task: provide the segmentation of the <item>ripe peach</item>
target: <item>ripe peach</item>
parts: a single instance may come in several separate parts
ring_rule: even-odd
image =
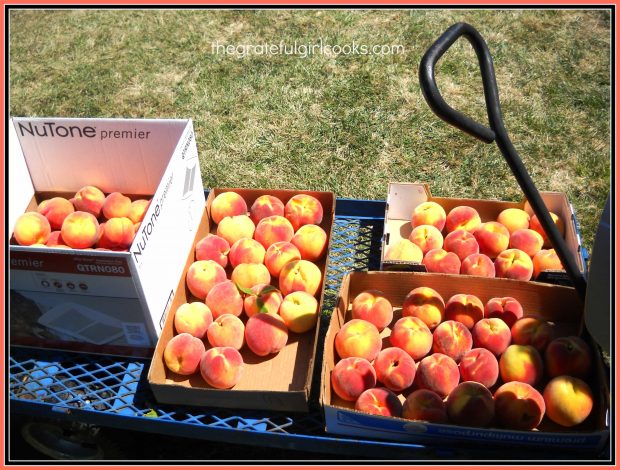
[[[102,229],[97,243],[97,247],[107,248],[114,250],[127,250],[131,245],[135,236],[134,225],[128,217],[114,217],[106,221],[105,224],[101,224]]]
[[[112,192],[106,197],[101,209],[104,217],[108,219],[119,217],[128,217],[131,209],[131,199],[119,192]]]
[[[426,421],[433,423],[445,423],[448,421],[446,405],[442,398],[436,393],[427,389],[420,389],[414,391],[408,395],[403,405],[402,417],[406,419]]]
[[[554,377],[562,375],[568,375],[581,378],[587,377],[591,371],[592,361],[592,353],[590,348],[586,342],[577,336],[559,337],[550,342],[545,350],[544,355],[547,373],[549,377]]]
[[[416,375],[414,382],[418,389],[427,389],[436,393],[442,398],[447,396],[458,384],[460,379],[460,375],[457,363],[450,357],[440,353],[433,353],[420,361],[417,365]]]
[[[428,272],[436,273],[455,274],[459,274],[461,266],[461,263],[458,257],[455,253],[447,252],[440,248],[430,250],[424,257],[422,262],[425,266]]]
[[[177,309],[174,316],[174,327],[177,334],[188,333],[195,337],[202,339],[205,337],[207,330],[213,319],[212,314],[208,306],[202,302],[193,302],[180,305]]]
[[[420,318],[409,316],[400,318],[393,326],[390,335],[390,342],[392,346],[398,347],[404,350],[415,360],[419,360],[428,354],[432,347],[433,340],[433,336],[429,328]]]
[[[368,389],[361,393],[357,399],[355,405],[356,410],[371,414],[385,416],[400,417],[402,413],[402,404],[396,395],[391,391],[386,388],[381,388],[377,387]]]
[[[197,241],[195,248],[195,256],[196,260],[211,260],[216,262],[224,268],[228,265],[228,256],[230,249],[229,243],[223,238],[213,234],[209,234]]]
[[[594,399],[593,394],[589,386],[581,379],[564,375],[551,379],[544,389],[543,393],[546,409],[546,414],[550,419],[556,423],[566,427],[571,427],[581,423],[589,416],[592,410]]]
[[[209,326],[206,333],[209,343],[214,347],[231,347],[239,351],[243,347],[244,341],[244,334],[245,326],[241,319],[234,315],[226,313],[216,318]]]
[[[553,337],[554,333],[552,324],[540,317],[534,316],[522,317],[514,323],[511,329],[512,340],[514,344],[521,345],[530,345],[534,347],[541,353],[543,352]]]
[[[526,229],[519,229],[513,232],[510,236],[509,247],[519,249],[527,254],[531,257],[533,257],[543,248],[543,239],[541,235],[534,230],[525,228]]]
[[[446,229],[447,233],[462,229],[472,233],[481,223],[481,219],[478,213],[474,208],[467,206],[457,206],[448,213],[446,219]]]
[[[460,272],[461,274],[493,278],[495,275],[495,266],[492,260],[487,256],[483,254],[471,254],[462,261]]]
[[[442,248],[444,240],[441,232],[435,227],[431,225],[420,225],[413,229],[409,236],[409,240],[418,246],[424,255],[433,249]]]
[[[238,317],[243,312],[243,299],[240,294],[238,289],[233,281],[225,280],[213,286],[208,293],[205,302],[210,309],[215,319],[225,314],[231,314]]]
[[[289,330],[296,333],[304,333],[314,328],[317,322],[319,313],[318,310],[318,302],[314,296],[304,291],[298,291],[287,294],[280,305],[279,314]]]
[[[68,200],[62,197],[55,197],[43,201],[37,206],[37,211],[48,219],[52,230],[58,230],[60,229],[65,218],[71,213],[75,211],[72,203]]]
[[[75,197],[69,200],[73,205],[76,211],[88,212],[96,217],[99,217],[101,213],[102,207],[106,198],[103,192],[95,186],[84,186],[76,192]]]
[[[68,215],[64,221],[61,230],[61,235],[66,244],[73,248],[82,249],[92,247],[97,241],[99,234],[99,224],[95,216],[87,212],[77,211]]]
[[[477,241],[479,246],[480,253],[484,254],[493,259],[497,257],[502,252],[508,248],[510,237],[508,229],[498,222],[487,222],[481,224],[478,228],[474,230],[473,234]]]
[[[230,247],[229,256],[230,263],[233,268],[242,263],[256,263],[261,264],[263,263],[266,251],[264,247],[260,243],[253,239],[249,238],[242,238],[237,241]]]
[[[375,387],[376,383],[376,373],[370,362],[363,358],[349,357],[338,361],[331,374],[331,382],[334,392],[341,398],[346,401],[356,401],[359,396],[366,390]]]
[[[542,271],[549,270],[564,270],[563,266],[557,254],[554,249],[550,249],[546,250],[543,249],[534,255],[533,260],[533,276],[535,280]]]
[[[491,392],[483,385],[474,381],[465,381],[456,386],[448,396],[446,403],[448,416],[452,422],[459,425],[481,427],[488,426],[493,420],[495,413],[495,404]]]
[[[257,284],[251,288],[252,294],[248,294],[244,299],[244,310],[247,316],[250,317],[258,313],[263,313],[278,314],[283,299],[282,295],[278,289],[271,285],[265,284]]]
[[[455,294],[445,303],[445,318],[448,320],[454,320],[464,324],[470,331],[474,326],[474,324],[483,318],[484,306],[482,302],[477,296],[468,294]]]
[[[499,362],[500,376],[504,382],[517,381],[524,382],[534,386],[543,378],[543,363],[539,353],[533,346],[512,344],[504,352],[500,357]]]
[[[231,275],[231,279],[239,288],[248,290],[258,284],[270,284],[271,277],[267,269],[263,264],[253,263],[241,263],[235,267]]]
[[[527,229],[529,226],[530,217],[528,213],[521,209],[515,208],[509,208],[502,211],[497,217],[497,221],[506,227],[511,234],[520,229]]]
[[[24,246],[29,246],[35,244],[45,244],[47,241],[51,233],[51,227],[49,222],[46,217],[37,212],[31,211],[32,212],[27,212],[19,216],[15,224],[14,231],[14,236],[18,244]]]
[[[289,199],[284,208],[284,215],[292,225],[295,232],[302,226],[308,224],[314,224],[319,225],[323,218],[323,208],[319,200],[310,195],[304,194],[297,194]]]
[[[412,316],[420,319],[432,330],[443,321],[445,309],[445,304],[443,299],[439,293],[430,287],[419,287],[410,291],[403,302],[402,309],[402,317]]]
[[[292,292],[299,291],[305,291],[312,295],[316,295],[321,286],[322,275],[320,269],[312,262],[305,260],[297,260],[287,263],[282,269],[279,278],[279,286],[282,293],[285,296]]]
[[[150,200],[142,199],[138,199],[133,201],[132,201],[128,217],[134,224],[138,224],[142,222],[151,202]]]
[[[263,219],[257,224],[254,236],[255,239],[262,244],[265,249],[277,242],[290,242],[293,237],[295,232],[290,222],[285,218],[281,216],[271,216]]]
[[[400,239],[399,241],[388,246],[385,252],[384,258],[387,260],[400,260],[421,263],[423,256],[422,250],[418,246],[407,239]]]
[[[433,353],[441,353],[448,356],[458,363],[466,352],[471,350],[473,343],[471,332],[465,325],[457,321],[451,320],[446,320],[436,327],[433,333],[433,344],[432,349]]]
[[[203,379],[212,387],[219,389],[228,389],[234,387],[239,381],[242,375],[244,367],[244,363],[241,354],[235,348],[229,347],[214,347],[205,352],[200,362],[200,372]]]
[[[326,233],[320,226],[312,224],[306,224],[298,229],[290,241],[294,245],[298,248],[302,259],[313,261],[319,260],[325,256],[328,242]]]
[[[382,349],[382,340],[376,327],[371,323],[365,320],[357,319],[352,319],[344,324],[335,336],[334,346],[340,358],[355,357],[360,357],[372,362]]]
[[[186,283],[189,290],[194,296],[204,300],[211,289],[218,283],[226,281],[226,273],[220,265],[214,261],[208,260],[201,260],[193,262],[188,269],[186,276]]]
[[[507,278],[527,281],[531,279],[533,271],[533,264],[531,259],[524,251],[512,248],[502,251],[495,260],[495,264],[496,276],[502,278]]]
[[[485,305],[484,312],[484,318],[499,318],[503,320],[509,328],[518,320],[523,317],[523,309],[519,301],[518,301],[512,297],[507,297],[499,298],[498,297],[489,299]]]
[[[422,225],[431,225],[436,227],[440,231],[442,231],[446,222],[446,213],[442,206],[435,202],[431,201],[427,201],[419,204],[415,207],[411,217],[411,224],[413,228]]]
[[[511,381],[500,386],[496,391],[494,395],[496,416],[497,420],[502,426],[513,429],[524,430],[531,430],[537,427],[542,420],[546,409],[545,403],[542,395],[535,388],[528,384],[516,381]]]
[[[471,233],[464,230],[457,230],[450,233],[445,237],[443,247],[444,250],[455,253],[459,258],[462,261],[469,256],[475,254],[479,254],[479,246],[477,240]]]
[[[478,382],[490,389],[497,381],[499,374],[499,367],[497,359],[489,350],[482,348],[474,348],[463,355],[459,363],[460,376],[463,381],[473,381]]]
[[[403,349],[396,347],[388,347],[379,352],[373,363],[373,366],[376,372],[377,378],[386,388],[395,392],[399,392],[411,386],[415,377],[416,365],[413,359]]]
[[[377,290],[370,290],[359,293],[354,299],[352,303],[352,318],[357,318],[369,321],[375,325],[380,332],[391,323],[393,318],[393,308],[391,304],[384,295],[383,293]]]
[[[250,217],[255,224],[257,224],[264,218],[272,216],[284,216],[284,203],[277,197],[270,195],[263,195],[258,197],[250,207]]]
[[[198,370],[201,358],[205,351],[205,347],[201,339],[195,337],[188,333],[182,333],[172,337],[166,345],[163,353],[164,361],[168,369],[173,372],[182,375],[192,375]]]
[[[283,267],[289,262],[301,259],[301,255],[296,246],[289,242],[284,241],[280,242],[277,242],[269,246],[266,251],[264,262],[270,273],[274,278],[278,278]]]
[[[229,191],[218,194],[213,200],[210,207],[210,213],[213,220],[216,224],[220,224],[225,217],[232,217],[242,215],[247,215],[248,210],[246,201],[237,193],[232,191]]]
[[[245,341],[250,350],[259,356],[265,356],[277,353],[284,348],[288,340],[288,331],[286,325],[279,316],[266,313],[258,313],[247,320],[245,331]]]
[[[474,325],[472,332],[473,346],[477,348],[483,348],[487,349],[496,356],[500,356],[511,343],[511,330],[501,318],[483,318]]]
[[[530,224],[529,228],[537,232],[542,236],[543,240],[543,247],[550,247],[551,245],[550,241],[547,237],[541,224],[537,216],[533,214],[530,220]],[[554,213],[550,212],[551,217],[557,228],[562,236],[564,236],[565,229],[563,220]]]
[[[65,248],[69,248],[64,242],[61,235],[61,231],[59,230],[55,230],[57,231],[52,231],[49,236],[46,243],[46,246],[50,247]]]
[[[226,240],[229,244],[231,246],[237,241],[242,238],[253,238],[255,230],[254,224],[247,215],[237,215],[235,216],[224,217],[217,226],[216,234]]]

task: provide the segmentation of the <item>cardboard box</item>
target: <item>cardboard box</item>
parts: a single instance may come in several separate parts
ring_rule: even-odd
[[[433,197],[428,184],[418,183],[389,183],[387,195],[384,232],[381,255],[381,270],[426,272],[425,266],[420,263],[385,259],[385,254],[388,247],[402,239],[408,237],[412,230],[411,223],[411,215],[416,206],[423,202],[433,201],[441,205],[447,213],[456,206],[465,205],[470,206],[478,211],[483,222],[496,220],[500,212],[508,208],[524,208],[524,201],[520,203],[504,201]],[[570,251],[575,254],[576,263],[582,273],[585,269],[585,263],[582,253],[581,239],[577,231],[574,212],[572,207],[564,193],[554,192],[541,192],[541,196],[548,209],[560,217],[564,223],[565,229],[565,239]],[[548,282],[571,285],[571,281],[564,270],[553,271],[549,270],[542,272],[536,280],[543,282]],[[530,216],[534,213],[529,209]]]
[[[320,399],[324,409],[327,433],[445,446],[468,443],[503,446],[531,446],[600,449],[605,445],[609,437],[608,421],[609,392],[600,355],[596,354],[590,385],[595,396],[595,404],[590,416],[583,424],[573,428],[564,428],[545,418],[537,431],[518,431],[495,428],[479,428],[440,424],[371,415],[354,410],[354,403],[341,400],[331,389],[330,375],[338,358],[334,345],[334,338],[344,323],[350,319],[350,305],[355,296],[364,290],[375,289],[382,291],[395,308],[394,323],[400,318],[400,308],[407,294],[416,287],[425,286],[434,288],[445,300],[458,293],[474,294],[484,302],[493,297],[512,296],[521,302],[525,312],[534,312],[555,323],[559,335],[578,334],[583,328],[584,317],[582,303],[573,288],[533,282],[440,274],[392,272],[355,272],[345,275],[334,312],[326,336],[322,369]],[[382,332],[382,338],[390,335],[389,327]],[[399,398],[403,401],[406,397],[400,394]]]
[[[121,252],[18,246],[10,245],[10,344],[123,355],[151,356],[197,229],[205,202],[192,120],[13,118],[9,125],[9,213],[7,240],[11,237],[17,218],[26,211],[35,210],[40,201],[54,195],[71,197],[83,186],[94,185],[107,194],[116,190],[133,197],[153,198],[151,204],[128,252]]]
[[[314,330],[301,334],[289,333],[287,345],[276,355],[263,358],[255,355],[245,345],[241,351],[245,365],[241,381],[230,390],[218,390],[210,387],[198,373],[188,377],[171,373],[163,363],[163,350],[174,334],[173,313],[181,304],[194,300],[185,284],[185,273],[194,260],[194,252],[187,257],[184,273],[179,282],[169,315],[156,348],[148,375],[149,383],[156,399],[161,403],[283,411],[307,411],[320,321]],[[303,193],[312,195],[320,201],[325,212],[321,226],[328,235],[330,244],[335,207],[335,196],[330,192],[243,189],[235,188],[216,188],[208,195],[207,204],[194,244],[208,233],[215,233],[215,227],[210,218],[210,205],[215,196],[226,191],[235,191],[245,199],[249,207],[258,196],[265,194],[275,195],[285,203],[295,194]],[[316,263],[323,275],[319,296],[319,312],[321,312],[324,292],[326,267],[328,262],[327,257]],[[230,267],[226,271],[230,279]]]

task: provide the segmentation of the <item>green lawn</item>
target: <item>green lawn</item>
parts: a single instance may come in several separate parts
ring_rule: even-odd
[[[421,96],[417,75],[420,58],[430,44],[452,23],[465,20],[477,27],[487,41],[494,59],[506,127],[539,189],[567,192],[580,221],[585,245],[589,250],[610,185],[610,13],[605,11],[493,11],[471,10],[327,11],[104,11],[13,11],[10,15],[10,114],[23,116],[162,117],[192,118],[196,129],[204,185],[330,190],[342,197],[385,199],[388,181],[427,181],[435,195],[516,200],[523,196],[496,146],[486,145],[441,122],[430,110]],[[476,58],[470,46],[461,40],[440,63],[437,79],[447,101],[481,121],[486,117]],[[314,55],[304,58],[288,55],[253,55],[243,58],[212,54],[212,44],[315,43],[322,37],[324,44],[403,44],[405,53],[389,55]]]

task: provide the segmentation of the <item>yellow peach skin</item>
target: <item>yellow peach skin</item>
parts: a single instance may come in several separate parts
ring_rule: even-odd
[[[290,242],[283,241],[281,242],[277,242],[269,246],[266,251],[264,263],[273,278],[278,278],[284,266],[289,262],[301,259],[301,255],[298,249]]]
[[[105,199],[101,210],[105,218],[109,219],[119,217],[128,217],[130,213],[132,203],[130,198],[119,192],[111,192]]]
[[[215,319],[209,326],[206,333],[209,343],[214,347],[232,347],[237,350],[241,350],[244,343],[244,337],[245,327],[243,321],[237,316],[230,314],[223,314]]]
[[[297,291],[289,294],[284,298],[280,306],[279,312],[280,316],[289,330],[296,333],[304,333],[314,328],[317,322],[318,316],[318,303],[315,297],[303,291]]]
[[[545,403],[547,417],[556,423],[566,427],[573,427],[585,421],[592,411],[594,403],[594,397],[592,391],[585,381],[577,378],[564,375],[553,378],[546,386],[543,392],[543,396]]]
[[[435,202],[431,201],[427,201],[417,205],[414,209],[411,218],[412,229],[420,225],[431,225],[436,227],[440,231],[442,231],[446,222],[446,213],[442,206]]]
[[[244,368],[244,363],[241,354],[235,348],[229,347],[215,347],[206,351],[203,355],[200,362],[200,371],[201,375],[207,384],[218,389],[228,389],[233,387],[240,381]]]
[[[75,211],[72,203],[68,200],[62,197],[55,197],[43,201],[37,206],[37,211],[48,219],[52,230],[58,230],[60,229],[65,218],[71,213]]]
[[[532,215],[529,228],[539,233],[543,238],[543,247],[547,248],[551,246],[551,243],[546,234],[537,216],[536,215]],[[557,228],[562,236],[563,237],[565,233],[565,228],[563,220],[559,216],[552,212],[550,212],[550,215]]]
[[[284,210],[284,216],[289,220],[293,227],[294,231],[296,231],[302,226],[308,224],[313,224],[318,225],[322,222],[323,216],[323,208],[319,200],[310,195],[304,194],[297,194],[289,199],[286,204]]]
[[[533,263],[533,276],[535,280],[540,274],[542,272],[546,270],[564,270],[563,266],[557,254],[554,249],[549,249],[547,250],[542,250],[535,254],[532,261]]]
[[[533,270],[533,266],[532,259],[524,252],[518,249],[510,248],[500,253],[495,260],[494,264],[497,277],[515,279],[524,281],[528,281],[532,278]]]
[[[202,356],[205,351],[205,346],[201,340],[187,333],[182,333],[172,337],[166,345],[163,354],[164,362],[169,370],[180,375],[192,375],[198,370]]]
[[[484,254],[493,259],[503,251],[508,249],[510,237],[508,229],[498,222],[487,222],[480,225],[474,230],[473,234],[477,241],[479,246],[480,253]]]
[[[294,245],[297,247],[303,260],[316,261],[321,259],[325,256],[327,249],[327,234],[320,226],[312,224],[306,224],[298,229],[290,241]]]
[[[281,293],[278,289],[271,285],[265,284],[257,284],[251,288],[252,294],[248,294],[244,299],[244,310],[248,318],[258,313],[263,313],[278,314],[283,298]]]
[[[372,362],[382,349],[382,341],[379,333],[376,327],[371,323],[367,321],[359,319],[353,319],[344,324],[336,335],[334,344],[339,357],[343,359],[349,357],[360,357]]]
[[[225,239],[231,247],[234,243],[242,238],[253,238],[255,229],[254,223],[251,220],[247,215],[237,215],[233,216],[228,216],[223,218],[217,226],[216,234]]]
[[[117,217],[109,219],[103,226],[103,229],[97,242],[97,247],[102,248],[107,248],[113,250],[127,250],[131,245],[135,236],[134,226],[130,219],[126,217]]]
[[[462,229],[472,233],[481,223],[481,219],[477,211],[473,208],[469,206],[458,206],[449,211],[446,217],[446,224],[445,228],[447,233]]]
[[[180,305],[175,312],[174,321],[175,330],[178,334],[187,333],[200,339],[205,337],[207,330],[213,319],[212,314],[207,305],[202,302],[192,302]]]
[[[255,239],[262,244],[265,249],[277,242],[290,242],[294,235],[294,229],[290,222],[285,218],[281,216],[271,216],[263,219],[257,224],[254,236]]]
[[[61,235],[66,244],[73,248],[79,249],[90,248],[95,244],[99,236],[99,224],[96,218],[90,213],[81,211],[77,211],[68,215],[64,221],[61,230]]]
[[[102,207],[106,198],[103,192],[95,186],[84,186],[76,192],[75,196],[69,201],[73,204],[76,211],[81,211],[88,212],[97,217],[99,217],[101,213]]]
[[[435,227],[431,225],[419,225],[413,229],[409,236],[409,240],[420,248],[424,255],[433,249],[440,248],[443,246],[444,239],[440,231]]]
[[[402,239],[388,246],[385,252],[384,260],[393,260],[408,261],[417,263],[421,263],[423,256],[422,250],[418,246],[407,239]]]
[[[229,191],[218,194],[213,200],[210,207],[210,213],[213,220],[218,225],[226,217],[230,217],[242,215],[247,215],[248,210],[246,201],[237,193],[232,191]]]
[[[515,208],[509,208],[500,212],[497,218],[497,222],[498,222],[505,226],[511,234],[520,229],[527,229],[529,226],[530,217],[528,213],[521,209]]]
[[[443,299],[439,293],[430,287],[418,287],[409,292],[403,302],[402,309],[402,317],[412,316],[421,319],[431,331],[443,321],[445,309],[445,304]]]
[[[281,270],[279,278],[279,286],[281,291],[284,296],[296,291],[305,291],[312,295],[316,295],[321,286],[322,276],[320,269],[312,262],[305,260],[298,260],[287,263]]]
[[[248,290],[257,285],[258,284],[269,284],[271,279],[269,272],[263,264],[255,263],[241,263],[235,267],[230,278],[239,288]]]
[[[191,264],[186,275],[186,285],[192,294],[200,299],[204,300],[211,289],[218,283],[226,281],[226,273],[220,265],[214,261],[208,260],[199,260]]]
[[[242,263],[255,263],[262,264],[264,260],[266,251],[264,247],[256,240],[249,238],[241,238],[230,247],[229,256],[230,263],[233,268]]]
[[[380,332],[391,323],[393,318],[393,308],[390,302],[381,291],[375,290],[369,290],[359,293],[354,299],[352,303],[352,318],[357,318],[369,321],[375,325]]]
[[[256,199],[250,208],[250,217],[255,224],[257,224],[264,218],[275,215],[280,216],[284,216],[284,203],[278,198],[271,195],[262,195]]]
[[[150,200],[142,199],[139,199],[132,201],[128,217],[131,219],[134,224],[138,224],[142,222],[151,202]]]
[[[51,227],[49,222],[46,217],[37,212],[31,211],[32,212],[27,212],[18,217],[14,229],[14,236],[18,244],[24,246],[29,246],[35,244],[45,244],[47,241],[51,233]]]

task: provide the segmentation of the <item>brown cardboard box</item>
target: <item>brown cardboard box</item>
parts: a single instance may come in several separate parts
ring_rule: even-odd
[[[170,372],[163,363],[163,351],[167,343],[174,334],[173,315],[180,304],[194,300],[185,285],[185,273],[194,260],[194,250],[188,255],[184,271],[154,354],[148,376],[149,383],[156,398],[161,403],[285,411],[307,411],[318,336],[318,326],[312,331],[302,334],[289,333],[289,337],[286,347],[273,357],[262,358],[255,355],[245,345],[241,351],[246,366],[241,381],[230,390],[219,390],[209,387],[198,373],[190,377],[178,375]],[[265,194],[274,195],[286,203],[293,195],[303,193],[312,195],[320,201],[324,210],[324,217],[321,226],[326,232],[330,241],[335,209],[335,196],[330,192],[225,188],[216,188],[210,192],[194,244],[207,234],[216,232],[210,217],[210,206],[215,196],[226,191],[235,191],[245,199],[249,207],[258,196]],[[316,263],[323,273],[322,287],[318,295],[320,313],[323,299],[327,258]]]

